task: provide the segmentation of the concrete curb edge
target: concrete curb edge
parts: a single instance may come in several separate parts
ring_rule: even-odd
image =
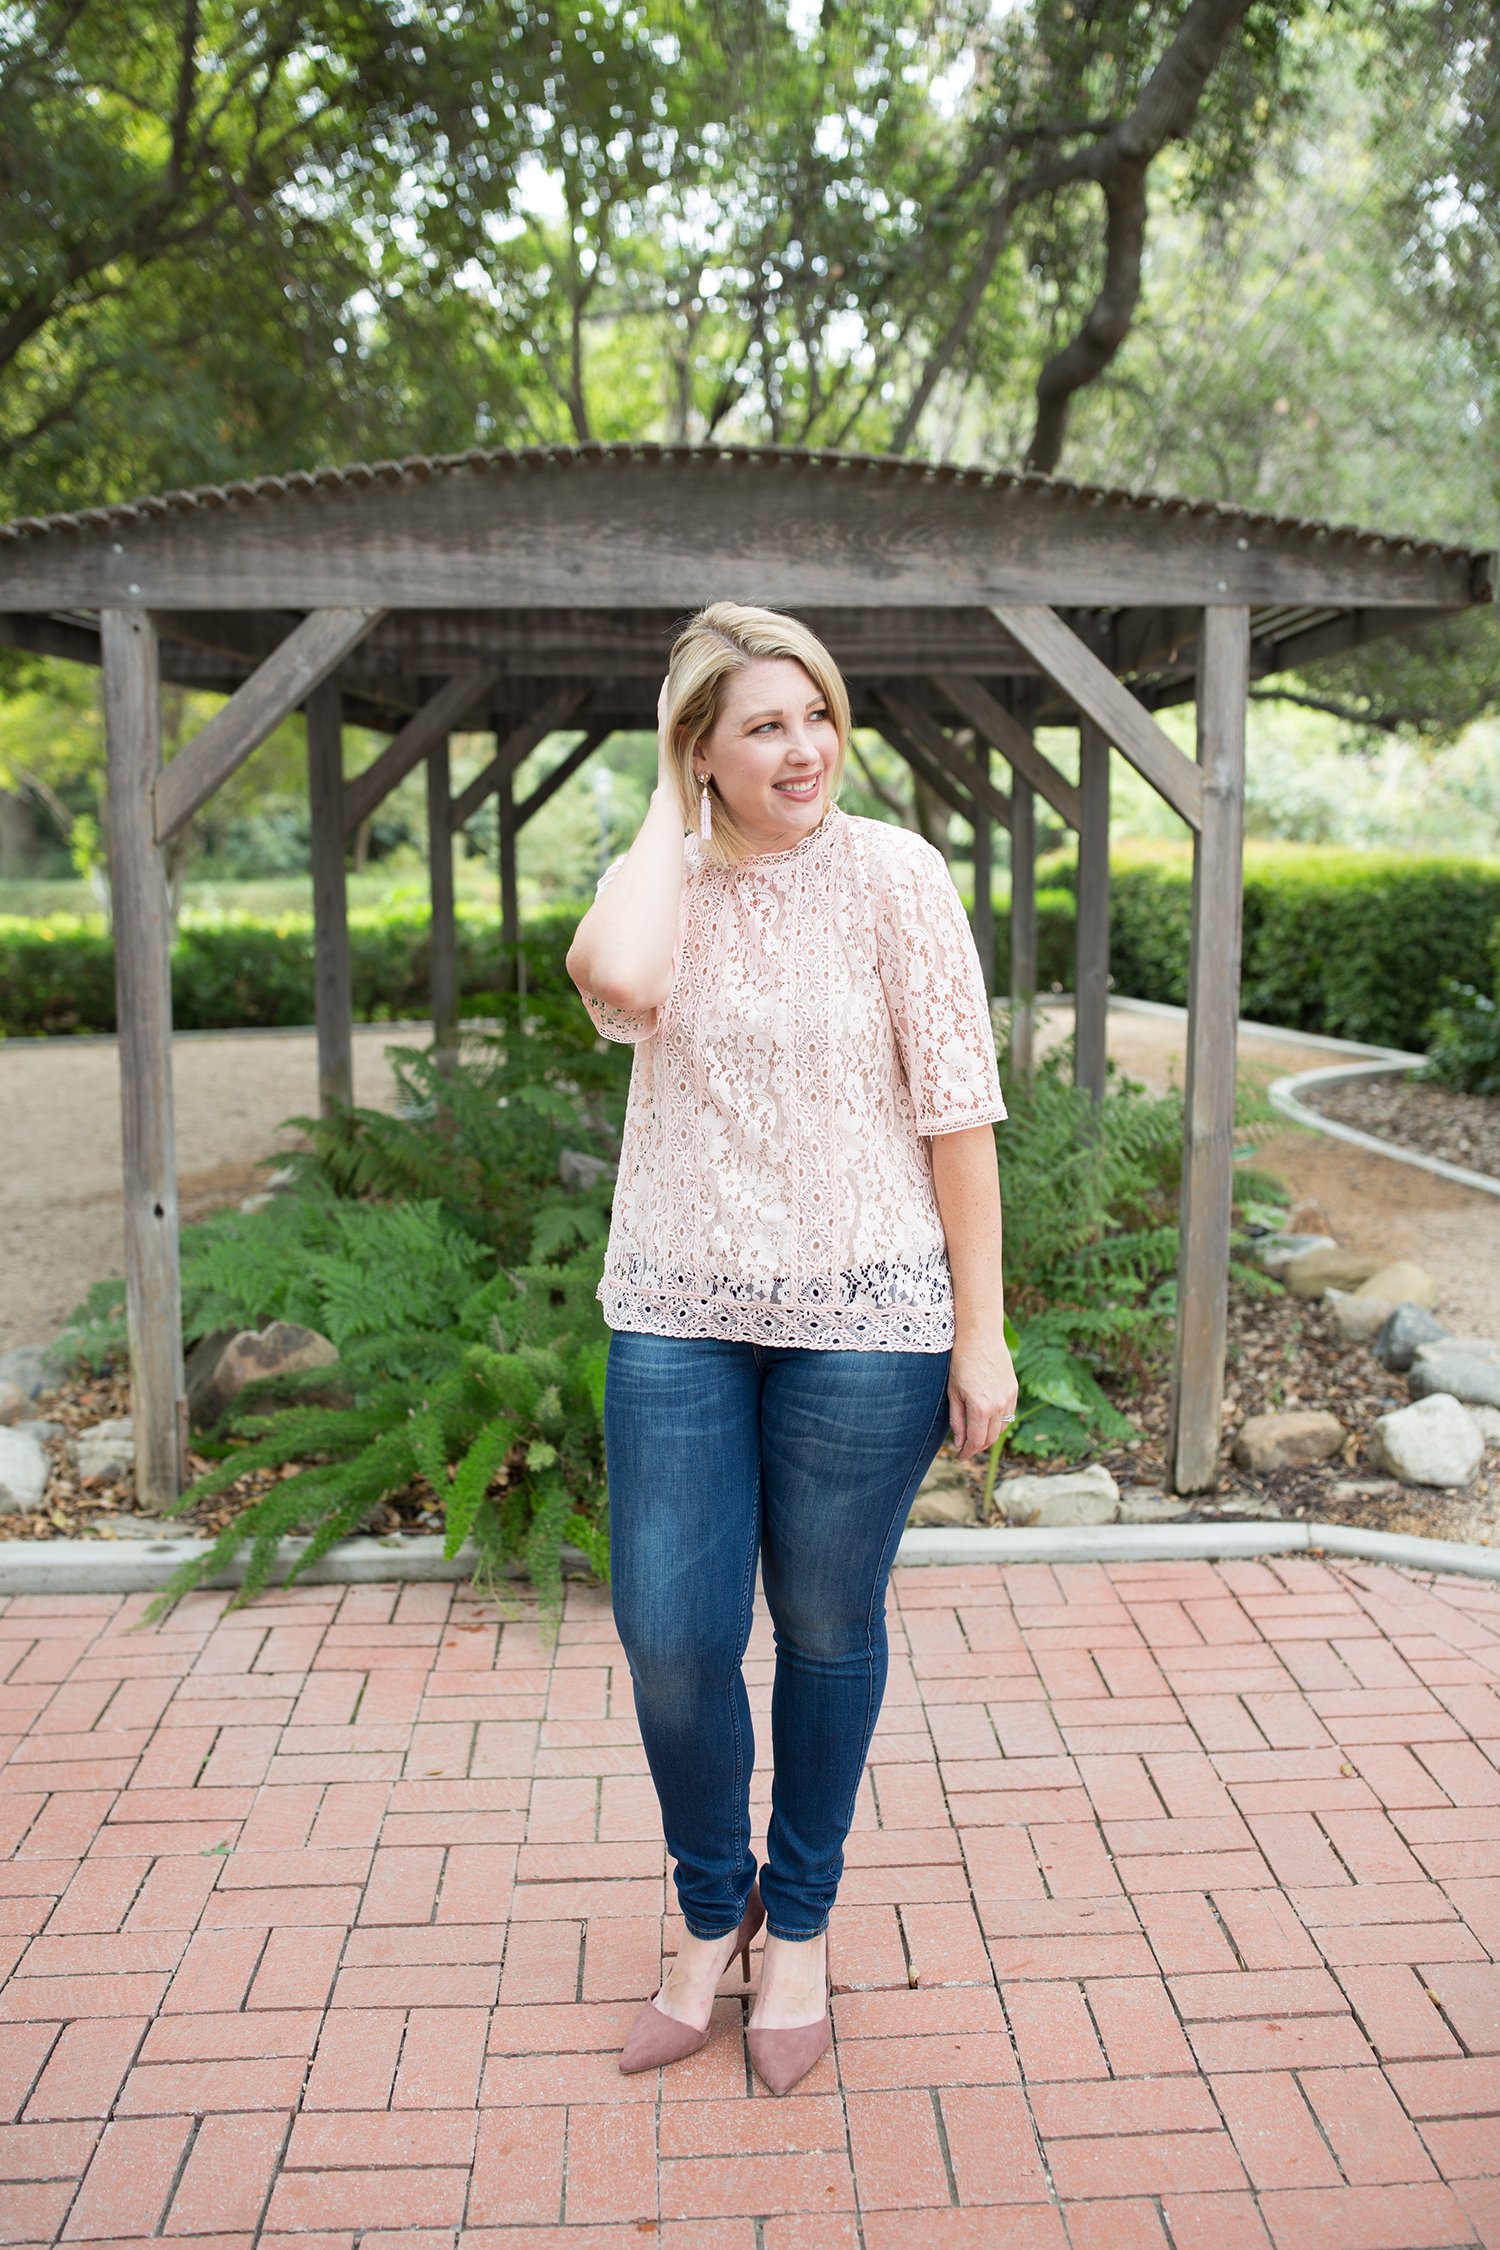
[[[1328,1554],[1430,1572],[1500,1579],[1500,1549],[1322,1523],[1259,1521],[1238,1523],[909,1530],[903,1536],[896,1561],[903,1566],[964,1567],[978,1564],[1144,1562],[1247,1559],[1276,1554]],[[158,1592],[182,1562],[202,1553],[204,1542],[181,1536],[155,1540],[105,1541],[93,1539],[0,1542],[0,1597]],[[468,1578],[478,1558],[471,1546],[446,1559],[439,1536],[392,1539],[358,1538],[343,1542],[313,1565],[302,1582],[313,1584],[456,1582]],[[306,1541],[283,1540],[271,1582],[278,1584]],[[235,1586],[243,1579],[243,1559],[206,1583],[217,1589]],[[583,1569],[584,1558],[565,1549],[565,1568]]]
[[[1500,1198],[1500,1180],[1398,1145],[1331,1118],[1299,1100],[1299,1090],[1340,1081],[1401,1075],[1422,1057],[1409,1059],[1323,1067],[1274,1080],[1268,1088],[1269,1103],[1282,1115],[1301,1126],[1486,1195]]]

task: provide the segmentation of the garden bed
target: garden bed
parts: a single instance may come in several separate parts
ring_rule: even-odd
[[[1333,1332],[1321,1307],[1289,1297],[1235,1295],[1231,1299],[1225,1437],[1218,1490],[1195,1503],[1193,1521],[1262,1517],[1339,1523],[1426,1537],[1500,1546],[1500,1453],[1491,1451],[1471,1488],[1455,1493],[1403,1487],[1374,1470],[1362,1439],[1378,1415],[1408,1402],[1405,1380],[1384,1371],[1366,1346],[1346,1346]],[[84,1485],[59,1438],[50,1445],[55,1470],[43,1507],[27,1516],[0,1516],[0,1540],[94,1537],[106,1540],[160,1533],[164,1519],[136,1512],[132,1476]],[[1352,1433],[1341,1454],[1319,1466],[1261,1473],[1240,1469],[1229,1456],[1234,1431],[1251,1415],[1301,1408],[1323,1408],[1338,1415]],[[1160,1368],[1134,1389],[1106,1381],[1111,1401],[1138,1428],[1138,1438],[1097,1455],[1122,1487],[1163,1488],[1170,1383]],[[130,1411],[124,1374],[79,1375],[33,1409],[71,1431]],[[290,1471],[260,1470],[169,1521],[171,1529],[211,1536]],[[437,1532],[443,1528],[443,1514],[431,1487],[419,1480],[378,1506],[365,1529],[368,1536]],[[1049,1464],[1021,1459],[1005,1464],[1010,1473],[1048,1474]],[[208,1464],[193,1458],[189,1466],[198,1475]],[[977,1493],[983,1467],[971,1469]],[[1004,1522],[999,1508],[988,1520]]]
[[[1500,1100],[1407,1077],[1372,1076],[1312,1084],[1298,1093],[1304,1104],[1334,1120],[1411,1151],[1500,1179]]]

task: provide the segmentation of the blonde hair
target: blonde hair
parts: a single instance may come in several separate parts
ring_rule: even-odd
[[[697,828],[698,792],[692,769],[693,754],[717,721],[727,681],[755,661],[789,659],[802,667],[822,694],[837,731],[839,747],[827,792],[832,803],[842,781],[851,723],[848,692],[835,661],[809,629],[794,618],[774,610],[722,601],[704,608],[692,618],[673,644],[668,668],[666,734],[685,825]],[[729,865],[754,855],[754,849],[734,821],[712,779],[713,813],[709,855]]]

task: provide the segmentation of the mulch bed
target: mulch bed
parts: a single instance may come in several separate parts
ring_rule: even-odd
[[[1500,1453],[1491,1452],[1467,1492],[1445,1493],[1404,1487],[1380,1475],[1368,1458],[1362,1441],[1378,1415],[1410,1401],[1404,1378],[1388,1374],[1365,1345],[1347,1346],[1334,1333],[1321,1306],[1284,1295],[1251,1297],[1231,1295],[1224,1443],[1217,1491],[1203,1496],[1193,1511],[1196,1521],[1265,1516],[1337,1522],[1431,1537],[1500,1545]],[[155,1533],[216,1534],[240,1509],[292,1470],[252,1472],[223,1493],[174,1518],[147,1517],[134,1510],[133,1478],[84,1483],[61,1438],[51,1441],[54,1472],[43,1507],[29,1515],[0,1515],[0,1540],[90,1536],[108,1539]],[[1336,1413],[1351,1433],[1340,1455],[1316,1467],[1259,1473],[1242,1470],[1229,1457],[1234,1433],[1252,1414],[1318,1407]],[[1100,1457],[1121,1487],[1164,1488],[1170,1383],[1163,1367],[1132,1386],[1107,1382],[1113,1401],[1141,1432],[1137,1439]],[[63,1426],[66,1432],[129,1412],[128,1386],[122,1374],[80,1375],[31,1409]],[[442,1519],[429,1488],[419,1483],[378,1510],[366,1529],[374,1536],[442,1530]],[[1044,1474],[1070,1466],[1010,1457],[1006,1473]],[[210,1464],[190,1455],[194,1476]],[[971,1471],[977,1496],[983,1464]]]
[[[1300,1096],[1306,1105],[1335,1120],[1415,1152],[1439,1158],[1469,1170],[1500,1178],[1500,1099],[1452,1090],[1412,1078],[1368,1078],[1312,1087]]]

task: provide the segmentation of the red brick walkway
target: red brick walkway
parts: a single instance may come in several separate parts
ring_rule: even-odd
[[[144,1633],[135,1599],[15,1599],[0,1609],[3,1709],[0,2209],[4,2241],[296,2242],[302,2250],[519,2250],[543,2242],[609,2250],[665,2238],[687,2250],[1251,2250],[1423,2250],[1500,2238],[1500,1588],[1292,1563],[906,1571],[897,1581],[891,1687],[834,1928],[836,2052],[787,2100],[758,2094],[747,2071],[740,2000],[726,1998],[709,2048],[660,2078],[620,2078],[614,2050],[659,1969],[663,1859],[621,1661],[602,1596],[575,1590],[555,1649],[529,1620],[438,1588],[304,1589],[232,1615],[206,1596]],[[759,1625],[751,1665],[763,1707],[770,1651]]]

